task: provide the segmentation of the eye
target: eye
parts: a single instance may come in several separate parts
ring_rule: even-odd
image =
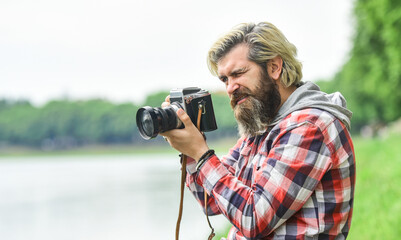
[[[233,77],[239,77],[243,75],[246,71],[244,70],[243,70],[233,73]]]
[[[220,80],[224,83],[227,84],[228,78],[224,76],[223,76],[221,78],[220,76]]]

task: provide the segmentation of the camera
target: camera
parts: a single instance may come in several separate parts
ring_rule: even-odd
[[[172,89],[170,92],[170,105],[164,108],[156,107],[155,108],[147,106],[141,108],[137,111],[136,118],[137,127],[142,137],[147,140],[156,137],[159,133],[168,131],[174,129],[184,128],[184,125],[175,113],[180,108],[186,112],[195,126],[197,125],[199,112],[200,110],[200,131],[206,132],[216,130],[217,126],[214,113],[211,96],[209,92],[197,87],[189,87],[187,88],[182,88]]]

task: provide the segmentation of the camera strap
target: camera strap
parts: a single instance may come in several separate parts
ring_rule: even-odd
[[[183,209],[183,204],[184,192],[186,177],[186,172],[187,156],[183,154],[181,154],[181,161],[182,165],[181,170],[181,179],[180,198],[179,213],[176,225],[176,240],[179,240],[179,232]],[[211,230],[211,232],[208,238],[208,240],[212,240],[215,235],[214,230],[214,229],[211,224],[209,219],[207,207],[208,197],[206,190],[204,190],[204,205],[206,217],[209,226]],[[197,127],[200,132],[201,122],[201,116],[204,111],[204,105],[202,101],[198,103],[198,108]]]

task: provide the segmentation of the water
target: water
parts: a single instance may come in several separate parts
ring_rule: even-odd
[[[32,157],[0,159],[0,239],[13,240],[87,240],[164,239],[175,239],[175,226],[178,213],[180,177],[180,166],[178,157],[161,155],[144,155],[140,156],[128,155],[117,156],[84,156],[62,157]],[[198,240],[207,239],[209,231],[205,216],[191,194],[186,188],[184,200],[184,212],[181,225],[180,240]],[[217,231],[224,231],[227,221],[221,216],[211,218],[212,223]]]

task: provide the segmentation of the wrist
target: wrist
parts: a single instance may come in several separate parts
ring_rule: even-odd
[[[194,154],[193,159],[197,162],[198,162],[205,152],[206,153],[209,149],[206,145],[206,147],[201,148],[197,150],[196,154]]]
[[[213,149],[210,149],[206,151],[200,158],[197,162],[196,169],[197,170],[199,170],[202,165],[215,153]]]

